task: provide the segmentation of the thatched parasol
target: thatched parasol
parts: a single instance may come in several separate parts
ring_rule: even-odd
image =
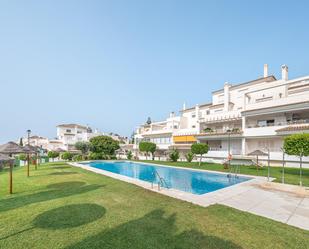
[[[268,153],[266,153],[260,150],[256,150],[250,153],[247,154],[250,156],[256,156],[256,162],[257,160],[256,164],[258,170],[259,164],[259,156],[268,156]]]
[[[14,158],[12,158],[5,154],[0,154],[0,165],[4,163],[5,163],[9,162],[14,161]]]
[[[8,142],[8,143],[1,145],[0,146],[0,153],[5,154],[9,154],[9,155],[13,154],[17,154],[27,152],[22,148],[24,147],[19,146],[17,143],[13,142]]]
[[[65,152],[67,151],[61,148],[57,148],[55,151],[60,153]]]
[[[8,155],[23,153],[26,151],[20,146],[17,143],[13,142],[9,142],[0,146],[0,153]],[[13,162],[14,162],[11,158],[10,165],[10,176],[9,185],[10,183],[9,190],[10,194],[12,194],[13,178],[12,176],[13,172]]]
[[[38,151],[38,148],[35,146],[33,146],[28,144],[23,147],[23,148],[25,152],[30,154],[35,153],[39,152]]]

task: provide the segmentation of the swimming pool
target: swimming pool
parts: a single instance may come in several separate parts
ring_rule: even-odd
[[[156,184],[160,184],[162,187],[175,189],[199,195],[207,193],[243,182],[252,179],[252,178],[241,176],[234,176],[230,177],[226,174],[212,172],[192,170],[151,164],[146,164],[135,162],[119,162],[97,161],[92,161],[94,162],[83,163],[95,168],[137,179]]]

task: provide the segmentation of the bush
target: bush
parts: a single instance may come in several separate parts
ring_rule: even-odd
[[[191,152],[188,152],[185,156],[185,157],[187,161],[188,162],[192,162],[193,159],[195,155]]]
[[[61,156],[61,157],[63,160],[67,160],[71,161],[74,155],[72,153],[68,152],[64,152]]]
[[[49,151],[48,153],[48,157],[53,159],[54,162],[54,158],[60,157],[59,156],[59,152],[53,151]]]
[[[128,151],[126,155],[128,160],[132,160],[133,155],[132,151]]]
[[[23,161],[27,161],[27,155],[25,154],[20,154],[18,157],[19,160]]]
[[[81,155],[74,155],[72,159],[74,161],[82,161],[83,160],[83,156]]]
[[[174,149],[169,155],[171,161],[176,162],[177,162],[179,158],[179,154],[178,150]]]
[[[103,158],[103,154],[101,153],[95,152],[91,152],[89,155],[89,159],[92,160],[102,160]]]

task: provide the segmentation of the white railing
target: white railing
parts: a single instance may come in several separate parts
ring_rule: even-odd
[[[207,115],[199,119],[200,123],[212,123],[224,121],[238,120],[241,119],[241,113],[238,111],[231,111],[229,112],[214,114]]]
[[[255,124],[257,125],[247,125],[246,129],[247,128],[258,128],[267,127],[280,126],[284,126],[298,124],[307,124],[309,123],[309,119],[300,119],[302,120],[297,120],[281,122],[276,122],[272,124],[268,124],[263,126],[261,125]]]

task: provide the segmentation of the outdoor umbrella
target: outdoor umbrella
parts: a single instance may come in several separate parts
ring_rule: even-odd
[[[250,156],[256,156],[257,160],[256,165],[258,171],[259,164],[257,163],[259,163],[258,159],[259,161],[259,156],[268,156],[268,153],[266,153],[260,150],[256,150],[248,154]]]
[[[60,153],[65,152],[67,151],[61,148],[57,148],[55,151]]]
[[[8,143],[1,145],[0,146],[0,152],[1,154],[5,154],[7,160],[7,155],[12,156],[10,155],[15,154],[24,153],[25,151],[23,148],[16,143],[12,142],[8,142]],[[13,165],[13,160],[11,159],[12,160],[10,163],[10,178],[9,185],[10,183],[9,191],[11,195],[12,193],[12,189],[13,181],[12,177]],[[3,155],[2,155],[2,159],[3,157],[5,160],[5,156]]]
[[[36,154],[37,152],[37,148],[34,146],[28,144],[23,147],[24,151],[24,152],[28,153],[27,154],[27,175],[29,178],[30,172],[30,154]]]

